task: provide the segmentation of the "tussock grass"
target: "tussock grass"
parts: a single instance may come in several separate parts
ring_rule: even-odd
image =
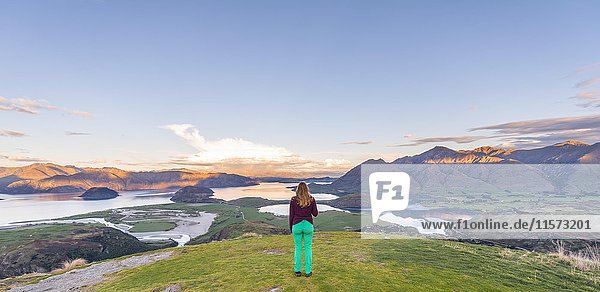
[[[76,259],[63,262],[61,268],[53,270],[52,273],[62,273],[88,264],[87,260],[80,258]]]
[[[579,270],[584,271],[600,271],[600,247],[596,246],[588,246],[581,250],[574,252],[568,251],[565,247],[564,243],[560,241],[555,241],[556,250],[553,255],[557,256],[560,260],[569,264],[573,267]]]

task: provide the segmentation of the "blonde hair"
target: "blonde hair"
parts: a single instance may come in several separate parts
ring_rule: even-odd
[[[298,205],[302,208],[304,208],[308,206],[312,203],[313,199],[313,198],[310,193],[309,189],[306,183],[304,182],[300,182],[296,190],[296,195],[294,198],[298,201]]]

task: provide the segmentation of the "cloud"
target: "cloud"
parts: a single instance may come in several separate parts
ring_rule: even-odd
[[[167,125],[162,128],[173,131],[176,135],[187,141],[193,147],[200,151],[192,156],[193,160],[200,162],[212,163],[223,161],[229,159],[251,159],[259,161],[263,160],[270,161],[283,161],[295,155],[289,151],[281,147],[271,146],[253,143],[239,138],[228,138],[212,141],[206,140],[193,125],[187,124],[182,124],[178,125]]]
[[[580,88],[590,86],[595,84],[600,83],[600,78],[598,77],[594,78],[593,78],[586,80],[582,81],[576,84],[575,87]]]
[[[595,63],[577,68],[574,72],[571,73],[566,75],[564,78],[565,78],[577,75],[582,73],[596,70],[600,69],[600,62],[596,62],[598,63]]]
[[[596,141],[600,140],[600,115],[553,118],[520,121],[493,125],[473,128],[468,131],[492,131],[495,135],[489,137],[500,138],[501,141],[520,147],[535,146],[542,146],[573,139],[587,141]]]
[[[469,143],[489,139],[497,139],[504,148],[520,148],[545,146],[568,140],[579,140],[593,142],[600,141],[600,115],[589,115],[583,116],[552,118],[520,121],[478,127],[469,129],[470,132],[481,131],[489,131],[490,135],[474,135],[442,137],[432,137],[412,139],[410,143],[391,145],[391,147],[398,147],[417,146],[429,143],[437,143],[452,142],[460,144]]]
[[[22,148],[18,147],[14,149],[21,153],[28,153],[31,151],[25,148]]]
[[[339,144],[352,145],[365,145],[372,144],[372,141],[349,141],[347,142],[343,142]]]
[[[0,136],[5,137],[21,137],[26,136],[24,133],[16,131],[8,130],[4,129],[0,129]]]
[[[16,156],[4,155],[0,155],[0,158],[6,160],[17,162],[39,163],[44,162],[48,162],[48,160],[46,160],[38,158],[23,156]]]
[[[45,110],[50,111],[55,110],[59,110],[75,116],[86,118],[93,116],[90,112],[75,110],[62,109],[56,106],[50,104],[45,100],[25,98],[7,98],[0,96],[0,111],[8,111],[31,114],[39,114],[40,112]]]
[[[11,111],[32,114],[38,114],[42,110],[53,110],[57,109],[57,107],[50,105],[47,101],[24,98],[17,98],[11,99],[0,96],[0,110],[5,111]]]
[[[200,134],[195,126],[188,124],[173,124],[160,127],[169,130],[179,137],[185,140],[188,144],[196,149],[197,153],[178,155],[172,158],[171,163],[176,165],[191,166],[202,168],[212,171],[223,171],[249,175],[279,175],[304,173],[305,174],[339,174],[352,165],[346,160],[326,159],[322,161],[316,161],[303,158],[282,147],[256,143],[239,138],[225,138],[217,140],[208,140]]]
[[[75,132],[67,131],[66,130],[65,135],[70,136],[84,136],[91,135],[91,133],[83,132]]]
[[[585,66],[581,67],[576,69],[575,73],[581,73],[589,71],[591,71],[595,70],[600,69],[600,62],[596,63],[595,63]]]
[[[93,114],[89,112],[84,111],[72,110],[68,112],[70,113],[69,114],[80,117],[85,118],[89,118],[93,116]]]
[[[391,147],[400,147],[417,146],[430,143],[439,143],[452,142],[460,144],[470,143],[489,138],[490,137],[484,136],[450,136],[448,137],[433,137],[413,139],[411,143],[399,144],[391,145]]]
[[[589,107],[600,107],[600,90],[590,90],[592,91],[581,92],[570,98],[575,99],[576,99],[583,102],[577,105],[588,108]]]
[[[223,161],[212,163],[204,163],[191,161],[184,156],[170,161],[168,165],[177,165],[183,167],[191,167],[213,172],[218,171],[233,173],[251,176],[280,176],[299,177],[341,175],[354,165],[344,159],[339,160],[333,159],[326,159],[323,161],[317,161],[309,160],[298,157],[291,158],[285,161],[257,161],[250,159],[228,159]]]
[[[492,130],[500,134],[518,135],[536,133],[543,133],[574,130],[593,129],[600,127],[600,115],[592,115],[588,116],[567,117],[559,118],[554,118],[530,120],[506,123],[480,127],[470,129],[469,131]]]

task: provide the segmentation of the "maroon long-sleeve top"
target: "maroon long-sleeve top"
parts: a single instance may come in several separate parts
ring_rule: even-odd
[[[306,220],[312,224],[313,224],[313,215],[314,217],[318,216],[318,213],[316,201],[313,198],[309,206],[303,207],[305,208],[300,207],[296,198],[297,197],[293,197],[290,201],[289,219],[289,223],[290,231],[292,230],[292,226],[302,221],[302,220]]]

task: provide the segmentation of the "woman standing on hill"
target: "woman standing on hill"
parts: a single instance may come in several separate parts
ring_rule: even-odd
[[[296,196],[292,197],[290,202],[289,219],[290,230],[291,230],[293,236],[295,248],[294,259],[294,270],[296,276],[301,276],[302,243],[304,242],[304,246],[305,276],[309,278],[312,274],[312,239],[314,231],[313,222],[313,217],[319,216],[315,199],[310,194],[309,189],[306,183],[300,182],[296,190]]]

